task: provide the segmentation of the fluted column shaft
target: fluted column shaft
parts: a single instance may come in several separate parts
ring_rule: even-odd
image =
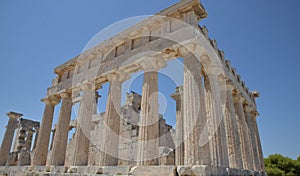
[[[256,147],[258,150],[259,165],[258,168],[259,171],[265,171],[264,159],[263,155],[261,142],[260,139],[258,127],[256,119],[258,114],[256,111],[255,113],[251,114],[253,115],[251,119],[254,127],[254,129],[256,144],[257,146]]]
[[[184,137],[183,130],[184,132],[183,117],[183,101],[182,103],[183,95],[183,87],[177,87],[175,93],[170,96],[176,101],[176,136],[175,147],[176,145],[175,152],[175,165],[184,165]]]
[[[68,138],[69,127],[70,123],[72,106],[72,101],[70,93],[65,92],[60,94],[62,101],[59,117],[55,132],[51,155],[49,163],[49,165],[59,166],[64,165]]]
[[[103,151],[101,152],[100,159],[100,165],[105,166],[114,166],[118,165],[118,160],[119,138],[120,123],[121,117],[120,118],[121,109],[121,98],[122,82],[128,78],[127,74],[123,72],[119,72],[117,73],[108,75],[107,78],[110,82],[109,93],[106,106],[106,110],[104,120],[104,130]]]
[[[249,139],[248,128],[247,124],[246,123],[245,116],[244,112],[243,107],[244,98],[239,95],[235,95],[234,98],[234,104],[236,112],[236,116],[238,124],[238,130],[240,135],[241,151],[242,155],[243,169],[247,169],[249,170],[253,169],[252,153],[250,149],[251,147]]]
[[[209,111],[211,124],[210,127],[211,128],[210,133],[211,138],[210,145],[212,149],[211,148],[212,163],[213,166],[218,166],[229,167],[228,151],[227,150],[226,135],[224,123],[224,119],[222,110],[221,93],[221,85],[219,85],[218,75],[220,72],[219,68],[216,66],[209,66],[205,68],[205,70],[207,74],[207,78],[205,79],[206,83],[206,88],[209,98],[210,101],[208,106],[210,106]],[[209,81],[209,86],[208,84]]]
[[[81,90],[82,88],[82,99],[81,97],[79,112],[77,120],[77,125],[75,137],[75,145],[74,154],[72,160],[72,165],[75,166],[86,166],[88,162],[89,143],[91,126],[92,125],[91,121],[91,117],[93,113],[93,109],[95,102],[95,91],[94,91],[92,83],[88,82],[84,82],[86,83],[82,83]]]
[[[203,87],[202,82],[202,66],[199,61],[192,53],[184,54],[184,67],[183,100],[183,108],[184,142],[184,165],[209,165],[210,163],[208,136],[207,128],[205,128],[206,122],[207,120],[205,104],[205,96]]]
[[[227,144],[228,153],[229,165],[230,168],[236,168],[241,169],[243,168],[241,152],[240,143],[240,137],[238,132],[237,121],[235,117],[236,115],[234,107],[232,91],[233,91],[234,87],[231,81],[232,80],[226,80],[226,85],[223,90],[222,93],[226,98],[226,102],[224,112],[224,121],[226,134]]]
[[[41,166],[46,165],[46,163],[48,151],[50,136],[53,121],[54,109],[55,105],[59,103],[59,100],[55,97],[49,97],[41,100],[46,104],[44,112],[40,129],[36,146],[34,153],[33,158],[31,161],[31,165],[36,166]]]
[[[158,70],[166,65],[162,59],[151,58],[147,58],[140,64],[144,71],[144,76],[142,92],[141,109],[140,121],[139,134],[137,161],[137,165],[158,165],[159,149],[159,114],[158,109],[159,111],[158,102]]]
[[[1,166],[5,165],[9,155],[13,140],[14,136],[14,133],[17,126],[17,119],[19,118],[11,118],[10,116],[8,123],[6,127],[6,129],[3,140],[1,145],[0,152],[0,166]]]
[[[245,108],[245,116],[246,122],[248,126],[249,130],[249,135],[250,141],[252,148],[251,147],[252,153],[253,169],[256,171],[260,170],[259,169],[260,164],[258,150],[256,142],[257,142],[256,139],[254,126],[252,118],[252,108],[248,107],[248,105],[246,105]]]

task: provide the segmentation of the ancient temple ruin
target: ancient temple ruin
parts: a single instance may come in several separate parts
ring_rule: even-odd
[[[121,175],[265,175],[262,149],[256,119],[258,115],[255,98],[259,97],[258,91],[250,91],[236,71],[225,58],[223,51],[219,50],[216,40],[211,40],[208,35],[208,28],[199,25],[199,21],[207,17],[207,12],[198,0],[183,0],[153,16],[149,17],[107,40],[100,43],[74,58],[54,69],[56,77],[47,91],[46,97],[41,100],[45,103],[44,113],[40,123],[20,118],[21,114],[12,112],[8,113],[9,120],[0,152],[0,175],[10,175],[35,174],[40,175],[49,174],[62,175],[74,173],[84,175],[94,174]],[[158,74],[161,69],[167,66],[169,60],[182,58],[184,67],[183,84],[173,88],[175,92],[171,96],[176,103],[176,128],[167,124],[162,114],[159,114],[158,89]],[[142,95],[132,92],[128,93],[125,105],[121,105],[122,83],[130,78],[131,74],[143,71]],[[109,84],[109,89],[107,102],[101,102],[100,96],[97,92],[105,84]],[[80,104],[76,120],[71,120],[71,112],[75,102]],[[54,109],[60,102],[60,109],[57,123],[53,126]],[[107,105],[105,112],[97,113],[97,106],[100,102]],[[68,138],[72,129],[76,129],[70,140]],[[35,133],[36,136],[34,142],[32,137]]]

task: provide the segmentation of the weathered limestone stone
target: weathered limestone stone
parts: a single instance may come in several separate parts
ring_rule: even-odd
[[[236,116],[238,124],[238,131],[240,135],[241,151],[242,155],[243,169],[249,169],[249,170],[253,169],[252,152],[251,154],[250,146],[251,148],[250,142],[248,136],[248,127],[245,120],[245,116],[243,108],[243,103],[245,100],[239,94],[235,94],[234,97],[234,104],[236,112]]]
[[[40,130],[37,124],[27,124],[26,120],[20,118],[13,152],[9,153],[13,137],[14,128],[7,128],[5,139],[0,150],[0,164],[6,163],[8,167],[0,167],[0,175],[152,175],[264,175],[264,165],[261,145],[256,120],[257,115],[255,98],[259,97],[258,92],[250,92],[241,78],[231,66],[229,61],[225,61],[224,54],[218,47],[216,40],[210,40],[207,27],[199,27],[199,21],[207,16],[205,9],[198,0],[183,0],[160,12],[156,16],[150,17],[90,49],[55,69],[56,77],[47,91],[46,105]],[[158,111],[158,70],[165,66],[165,62],[179,57],[184,58],[184,85],[178,89],[171,97],[176,101],[176,129],[172,128]],[[121,107],[121,91],[122,83],[128,75],[144,70],[144,80],[141,96],[133,92],[127,94],[126,104]],[[111,82],[105,112],[97,113],[97,105],[99,96],[96,91],[107,81]],[[58,98],[62,98],[62,104],[58,121],[54,128],[50,148],[49,143],[53,118],[54,106],[59,102]],[[80,103],[77,119],[70,121],[72,104]],[[68,142],[68,134],[71,129],[76,129],[71,138]],[[32,147],[32,142],[34,131],[38,134]],[[66,90],[72,92],[72,100]],[[31,158],[31,148],[35,149]],[[31,159],[31,167],[23,166],[29,164]],[[120,70],[127,73],[122,75]]]
[[[104,119],[104,130],[103,149],[105,149],[101,152],[100,159],[100,165],[103,166],[113,166],[118,165],[118,158],[119,136],[120,124],[121,102],[121,98],[122,82],[129,78],[129,76],[124,72],[119,72],[114,74],[110,74],[107,78],[110,82],[109,94],[107,102],[106,111],[106,113]]]
[[[206,120],[205,99],[202,82],[202,67],[198,59],[191,53],[187,53],[183,50],[182,54],[184,58],[184,74],[183,97],[183,111],[184,145],[184,165],[204,164],[208,164],[210,163],[207,128],[205,128]]]
[[[49,97],[42,99],[43,103],[44,101],[46,105],[44,112],[41,126],[36,147],[34,153],[31,163],[31,165],[38,166],[42,166],[46,164],[50,136],[52,123],[53,121],[54,106],[59,103],[59,100],[55,97]]]
[[[164,147],[159,147],[159,157],[160,155],[159,161],[159,165],[174,165],[175,163],[175,161],[174,150],[170,148]]]
[[[56,126],[56,130],[52,149],[51,154],[49,165],[59,166],[64,165],[65,161],[66,150],[68,139],[69,126],[71,117],[72,103],[72,101],[70,93],[66,92],[60,94],[62,101],[59,117],[58,123]]]
[[[176,145],[175,154],[175,165],[183,165],[184,163],[184,136],[183,131],[184,131],[183,111],[183,101],[182,103],[183,95],[183,87],[181,86],[176,88],[176,92],[170,96],[176,101],[176,136],[175,147]]]
[[[211,162],[213,166],[217,166],[228,167],[229,165],[226,138],[224,123],[223,113],[222,112],[221,97],[220,92],[221,94],[221,86],[219,83],[218,77],[220,73],[220,69],[216,66],[212,65],[210,66],[205,68],[205,69],[207,76],[205,80],[207,97],[209,102],[207,103],[208,107],[209,115],[209,124],[210,132],[209,132],[211,137],[210,144]]]
[[[141,63],[141,66],[144,70],[144,78],[142,92],[141,109],[140,124],[139,133],[138,156],[137,161],[138,159],[138,165],[157,165],[158,163],[159,151],[158,153],[159,141],[159,127],[158,98],[158,75],[157,71],[165,66],[165,62],[161,59],[151,58],[147,58],[146,62]]]
[[[256,142],[257,147],[256,145],[256,147],[258,150],[259,164],[257,169],[259,170],[257,171],[265,171],[265,168],[263,155],[261,143],[259,135],[259,132],[257,123],[256,119],[258,114],[255,110],[252,114],[253,115],[251,120],[254,122],[252,122],[254,126],[254,130]]]
[[[156,176],[160,175],[169,176],[176,176],[176,167],[174,166],[133,166],[130,171],[130,175],[136,175],[140,176],[141,175]]]
[[[240,138],[238,132],[237,121],[235,117],[235,111],[234,107],[233,100],[232,92],[234,88],[234,86],[231,80],[227,79],[226,82],[226,86],[225,84],[222,88],[222,96],[226,97],[226,101],[225,106],[223,109],[224,113],[224,121],[226,133],[227,145],[228,152],[229,166],[231,168],[236,168],[241,169],[243,168],[242,161],[240,143]]]
[[[18,113],[12,112],[10,112],[6,114],[9,118],[8,125],[7,123],[6,129],[1,146],[0,151],[0,166],[1,166],[5,165],[8,158],[9,154],[12,144],[14,136],[14,133],[17,126],[18,121],[16,120],[22,116],[23,115]]]
[[[95,172],[96,174],[113,175],[129,175],[131,166],[103,166],[99,168],[97,168],[97,172]]]
[[[81,101],[80,102],[80,106],[77,124],[77,130],[75,136],[75,141],[74,154],[71,165],[76,166],[83,166],[87,165],[88,161],[89,143],[90,134],[91,126],[91,119],[93,112],[93,108],[95,101],[95,94],[92,83],[88,82],[84,82],[81,87],[83,92]]]
[[[29,129],[27,132],[27,138],[26,136],[25,146],[24,147],[29,151],[31,151],[32,142],[33,134],[36,132],[32,129]]]
[[[18,166],[30,165],[31,161],[30,157],[30,153],[26,148],[22,148],[18,156]]]
[[[255,129],[252,118],[253,118],[252,112],[253,110],[254,109],[250,107],[246,104],[244,109],[245,111],[245,117],[247,125],[249,129],[249,134],[250,142],[251,146],[252,154],[253,170],[260,170],[259,167],[260,167],[258,150],[256,142]]]

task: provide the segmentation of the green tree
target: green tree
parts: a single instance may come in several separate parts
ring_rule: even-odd
[[[264,159],[266,170],[267,174],[270,176],[295,176],[299,175],[300,176],[300,156],[295,160],[292,159],[281,155],[279,154],[273,154],[275,155],[270,155],[269,157]]]

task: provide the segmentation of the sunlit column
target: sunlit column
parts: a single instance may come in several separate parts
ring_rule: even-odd
[[[103,151],[101,151],[100,160],[100,165],[103,166],[114,166],[118,165],[118,160],[119,138],[120,123],[121,117],[120,118],[121,109],[121,98],[122,82],[129,78],[129,75],[124,72],[116,72],[118,73],[110,74],[106,77],[110,82],[109,92],[104,119],[104,128]]]
[[[0,166],[2,166],[6,164],[7,160],[8,159],[12,144],[16,127],[17,127],[18,119],[23,115],[21,114],[16,113],[12,112],[7,113],[7,115],[9,118],[8,125],[7,123],[6,129],[1,146],[0,151]]]
[[[80,101],[80,105],[79,112],[77,120],[77,126],[76,130],[75,139],[74,154],[72,160],[72,165],[75,166],[86,166],[88,163],[89,143],[91,126],[92,126],[91,119],[92,114],[94,113],[93,109],[95,102],[95,92],[92,83],[87,81],[87,82],[82,83],[81,87],[82,91],[82,97]]]
[[[163,59],[153,58],[145,58],[142,63],[139,64],[144,71],[144,78],[142,92],[140,123],[139,131],[138,144],[137,165],[158,165],[159,149],[159,114],[158,109],[159,111],[158,102],[158,70],[164,67],[165,63]]]
[[[60,94],[62,101],[59,117],[58,122],[56,126],[56,131],[54,137],[54,139],[49,165],[60,166],[60,165],[64,165],[68,138],[69,126],[71,117],[72,103],[71,94],[67,92],[64,92]]]
[[[46,165],[46,163],[48,151],[50,136],[53,120],[54,110],[55,104],[56,106],[59,102],[59,99],[53,96],[52,97],[48,97],[41,100],[46,104],[42,120],[41,127],[39,133],[37,142],[33,157],[33,159],[31,161],[31,165],[36,166],[41,166]]]

